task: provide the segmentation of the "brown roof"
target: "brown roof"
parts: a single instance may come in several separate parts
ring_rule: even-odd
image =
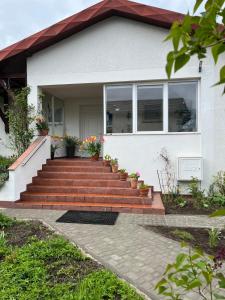
[[[38,51],[43,49],[76,33],[96,23],[112,16],[119,16],[166,28],[170,28],[171,24],[176,20],[181,20],[184,15],[179,13],[142,4],[126,0],[104,0],[53,25],[18,42],[0,51],[0,67],[2,62],[6,62],[10,58],[14,58],[19,55],[24,60],[29,56]]]

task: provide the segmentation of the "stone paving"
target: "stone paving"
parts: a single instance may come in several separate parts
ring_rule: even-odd
[[[66,212],[64,211],[9,209],[3,211],[8,215],[23,219],[40,219],[54,228],[72,241],[104,265],[135,286],[152,300],[156,300],[162,299],[155,294],[154,287],[157,281],[161,278],[166,266],[169,262],[174,260],[180,249],[179,243],[171,240],[145,229],[141,225],[189,226],[190,227],[223,227],[225,223],[225,218],[210,218],[206,216],[186,216],[170,215],[164,216],[129,214],[120,214],[114,226],[102,225],[72,224],[60,223],[54,222]],[[191,294],[185,299],[198,299],[195,295]]]

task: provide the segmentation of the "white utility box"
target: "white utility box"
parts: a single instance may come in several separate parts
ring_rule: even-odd
[[[178,157],[178,181],[191,181],[193,177],[198,179],[200,181],[204,180],[203,179],[203,161],[202,157]]]

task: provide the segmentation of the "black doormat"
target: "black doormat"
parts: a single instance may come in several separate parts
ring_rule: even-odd
[[[114,225],[118,217],[119,213],[117,212],[95,212],[77,211],[68,211],[55,222],[66,223],[75,223],[86,224],[105,225]]]

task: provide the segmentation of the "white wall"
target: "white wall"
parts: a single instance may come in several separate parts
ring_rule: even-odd
[[[170,44],[163,41],[169,32],[165,29],[117,17],[113,17],[97,24],[30,57],[27,62],[28,83],[31,87],[30,103],[37,105],[37,86],[72,84],[104,83],[166,80],[165,65],[167,52],[171,49]],[[198,156],[203,155],[204,161],[204,177],[203,186],[207,186],[210,182],[213,175],[218,168],[225,169],[224,150],[225,146],[224,123],[225,112],[224,98],[221,97],[220,88],[210,88],[215,82],[217,70],[214,66],[211,58],[204,60],[202,74],[198,70],[199,63],[197,59],[191,59],[187,66],[174,75],[172,79],[198,78],[201,82],[200,86],[199,121],[200,125],[199,134],[193,134],[175,135],[171,134],[159,135],[122,136],[108,137],[105,146],[105,151],[118,157],[128,169],[133,163],[132,170],[139,169],[145,175],[147,182],[157,184],[155,170],[161,167],[157,160],[158,153],[162,147],[167,148],[169,153],[174,159],[175,165],[177,155],[187,156],[194,155]],[[67,130],[75,135],[78,127],[67,121]],[[77,116],[75,111],[68,106],[68,114],[73,121]],[[148,159],[149,168],[146,167]]]
[[[34,148],[30,154],[19,164],[15,170],[9,170],[9,179],[0,189],[0,201],[15,201],[20,199],[20,193],[25,191],[28,184],[32,182],[32,177],[37,176],[37,171],[42,169],[42,165],[46,163],[46,160],[50,158],[50,137],[48,136],[42,139],[43,143],[40,148]],[[22,164],[25,162],[26,160],[26,164]],[[32,147],[32,143],[31,145],[30,147]]]
[[[201,152],[201,140],[199,134],[162,135],[146,135],[106,136],[104,146],[104,154],[108,154],[119,159],[120,168],[126,168],[130,172],[134,172],[139,171],[141,174],[141,179],[144,179],[147,184],[154,185],[159,190],[159,183],[157,175],[157,170],[162,170],[165,166],[163,162],[160,158],[160,153],[163,148],[166,148],[174,170],[176,172],[177,167],[176,163],[179,156],[190,156],[188,155],[198,156]]]

